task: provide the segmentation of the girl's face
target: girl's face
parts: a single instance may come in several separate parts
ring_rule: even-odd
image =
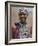
[[[20,21],[25,23],[26,21],[27,15],[20,15]]]

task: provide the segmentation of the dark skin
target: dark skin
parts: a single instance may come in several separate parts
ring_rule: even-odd
[[[26,23],[27,15],[26,14],[22,14],[20,15],[19,16],[20,22],[22,23]]]

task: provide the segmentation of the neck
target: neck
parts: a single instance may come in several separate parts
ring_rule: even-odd
[[[28,23],[24,22],[21,22],[22,25],[23,23],[23,25]]]

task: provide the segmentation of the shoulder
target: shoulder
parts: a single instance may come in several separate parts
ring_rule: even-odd
[[[16,23],[15,22],[15,26],[19,26],[20,28],[20,22]]]
[[[21,25],[20,24],[20,22],[14,24],[17,26]]]

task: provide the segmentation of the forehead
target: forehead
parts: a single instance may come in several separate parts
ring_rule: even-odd
[[[22,12],[18,14],[20,15],[19,16],[25,15],[24,16],[28,14]]]

